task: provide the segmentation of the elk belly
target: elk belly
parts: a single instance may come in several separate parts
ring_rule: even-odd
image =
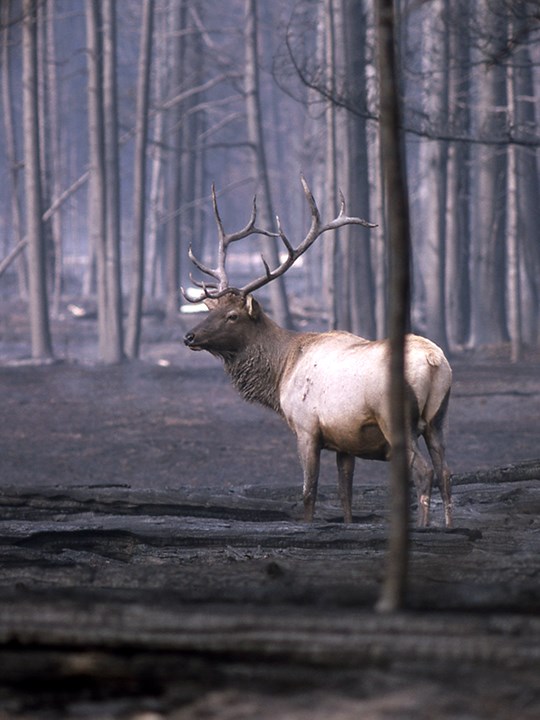
[[[359,427],[346,428],[334,427],[321,427],[320,431],[321,437],[321,444],[324,449],[343,452],[363,459],[387,461],[389,457],[390,446],[377,424],[373,422],[364,424]]]

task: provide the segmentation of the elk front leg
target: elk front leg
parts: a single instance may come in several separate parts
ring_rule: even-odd
[[[320,463],[320,444],[308,435],[298,436],[298,451],[303,471],[303,492],[304,518],[305,522],[313,522],[315,505],[317,494]]]
[[[336,456],[338,471],[338,487],[344,518],[344,523],[352,523],[352,488],[355,460],[354,456],[341,452],[337,452]]]

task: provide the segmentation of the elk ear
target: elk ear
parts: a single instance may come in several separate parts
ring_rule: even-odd
[[[249,317],[255,320],[259,317],[260,313],[260,306],[259,304],[252,295],[247,295],[245,300],[245,304]]]
[[[209,310],[212,310],[216,308],[218,304],[218,300],[214,298],[209,297],[205,298],[204,298],[203,302]]]

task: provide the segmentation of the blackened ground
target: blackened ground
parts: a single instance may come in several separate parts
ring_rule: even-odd
[[[412,532],[408,613],[380,618],[372,610],[383,577],[388,503],[386,464],[375,462],[357,463],[353,526],[342,526],[332,455],[325,457],[316,521],[311,527],[301,523],[301,475],[293,438],[277,416],[242,401],[228,383],[218,362],[202,353],[191,353],[180,343],[189,321],[168,329],[155,318],[146,318],[143,361],[110,368],[95,364],[95,323],[66,317],[54,327],[62,363],[37,367],[17,359],[27,353],[25,320],[15,314],[0,321],[0,586],[0,717],[287,718],[534,718],[540,710],[540,520],[540,485],[535,458],[539,458],[540,372],[537,360],[512,366],[501,357],[454,358],[455,380],[451,404],[448,458],[455,474],[455,530],[443,531],[440,502],[435,497],[432,529]],[[505,473],[489,473],[500,466],[513,466]]]

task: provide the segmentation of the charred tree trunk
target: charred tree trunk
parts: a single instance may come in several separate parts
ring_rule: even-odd
[[[29,306],[31,334],[32,357],[36,359],[50,359],[53,355],[49,323],[45,251],[45,240],[42,217],[41,173],[40,164],[38,113],[37,52],[37,0],[23,0],[23,115],[26,213],[29,265]]]
[[[446,296],[445,300],[447,336],[451,348],[463,347],[469,337],[470,325],[470,175],[469,171],[470,147],[466,142],[454,141],[450,143],[447,160],[446,235],[445,249],[446,253]],[[468,3],[460,3],[458,8],[454,8],[451,0],[446,0],[445,13],[450,22],[448,29],[449,56],[455,60],[446,67],[449,102],[448,122],[451,135],[464,136],[470,132],[470,113],[468,101],[470,79],[468,70],[470,58],[469,16],[471,9]],[[458,24],[456,15],[458,11],[465,22]]]
[[[158,294],[158,270],[157,266],[159,256],[158,247],[163,218],[164,156],[163,148],[165,111],[158,109],[155,115],[151,145],[152,146],[149,197],[149,215],[147,247],[148,245],[146,276],[147,285],[146,291],[149,296],[154,297]],[[166,16],[162,14],[161,22],[156,28],[156,69],[153,93],[156,105],[162,101],[166,77]]]
[[[447,175],[447,162],[448,152],[447,141],[423,138],[419,145],[419,169],[420,177],[417,215],[419,219],[416,236],[418,243],[417,265],[421,271],[423,315],[425,319],[425,334],[447,352],[448,347],[445,318],[445,258]],[[449,64],[443,0],[436,0],[422,9],[422,46],[423,114],[435,134],[445,127],[448,116],[448,85],[445,70]]]
[[[103,120],[105,147],[106,193],[106,263],[108,315],[107,319],[108,339],[105,361],[109,363],[120,363],[123,358],[123,309],[120,244],[121,246],[121,223],[118,126],[116,53],[117,53],[116,30],[116,8],[113,0],[102,0],[103,40]]]
[[[521,310],[522,318],[514,318],[512,337],[515,353],[519,355],[518,343],[538,348],[540,336],[540,246],[538,240],[538,228],[540,224],[540,207],[538,201],[540,194],[540,173],[538,163],[538,148],[533,145],[536,141],[538,125],[538,112],[537,95],[535,91],[534,62],[538,63],[538,53],[532,58],[532,48],[524,42],[512,55],[512,85],[514,104],[514,126],[521,139],[533,142],[531,147],[516,145],[511,148],[515,163],[516,237],[516,281],[519,285],[516,291],[517,310]],[[526,4],[519,4],[513,10],[513,29],[515,37],[526,36],[527,30]]]
[[[1,33],[2,55],[0,65],[1,77],[4,131],[5,135],[5,149],[11,181],[10,193],[11,221],[13,232],[12,240],[14,248],[2,262],[2,270],[8,267],[12,260],[18,257],[17,265],[18,285],[19,297],[28,299],[28,278],[27,255],[21,253],[28,243],[23,236],[22,214],[19,187],[20,189],[20,169],[17,157],[17,146],[15,130],[11,77],[10,48],[10,3],[4,3],[1,7],[0,21],[2,25]]]
[[[378,0],[378,56],[380,79],[380,115],[383,174],[387,199],[390,254],[389,315],[389,331],[391,351],[390,373],[392,458],[391,463],[391,520],[386,575],[378,605],[380,612],[396,611],[402,607],[405,595],[408,560],[408,486],[409,474],[406,442],[407,402],[404,372],[404,337],[409,325],[409,305],[410,283],[409,274],[410,252],[409,215],[402,140],[400,130],[400,101],[396,62],[396,33],[393,0]]]
[[[102,360],[109,364],[121,362],[123,358],[122,302],[120,243],[120,207],[116,83],[116,25],[115,10],[110,0],[86,0],[86,15],[88,58],[88,77],[89,135],[91,166],[90,204],[92,221],[91,225],[92,241],[95,249],[97,262],[99,352]]]
[[[89,206],[89,214],[92,219],[90,226],[90,241],[96,260],[98,315],[98,336],[99,354],[102,359],[106,358],[108,341],[107,320],[108,314],[107,291],[106,258],[106,207],[105,152],[103,118],[102,72],[102,58],[101,15],[98,0],[86,0],[86,20],[88,67],[88,116],[90,171]]]
[[[248,139],[252,152],[254,174],[257,179],[257,185],[262,188],[263,202],[261,206],[261,216],[265,226],[270,227],[274,220],[275,214],[272,206],[271,193],[266,156],[266,150],[263,129],[260,96],[260,85],[258,67],[258,17],[257,0],[246,0],[245,10],[246,18],[244,35],[246,59],[245,68],[245,91],[248,134]],[[283,280],[281,278],[270,285],[270,293],[272,312],[275,320],[284,327],[291,327],[292,322]],[[264,255],[270,266],[275,267],[279,264],[277,244],[275,238],[263,238]]]
[[[324,26],[325,70],[325,83],[329,97],[325,102],[326,156],[325,169],[325,190],[324,195],[328,209],[336,208],[338,161],[337,153],[338,111],[334,98],[336,93],[336,31],[339,24],[340,10],[337,6],[339,0],[325,0]],[[322,270],[323,288],[327,318],[327,329],[332,330],[337,329],[339,324],[338,315],[338,292],[343,288],[337,289],[340,282],[338,261],[339,255],[339,231],[326,238],[323,248],[323,266]]]
[[[369,165],[368,156],[367,123],[366,42],[367,22],[365,4],[354,0],[344,0],[343,30],[346,66],[355,80],[351,100],[356,112],[346,114],[347,150],[344,156],[348,206],[363,216],[370,218]],[[372,339],[376,336],[374,284],[370,242],[372,230],[360,228],[345,227],[342,231],[343,264],[342,273],[348,275],[349,296],[347,300],[347,310],[342,314],[349,320],[343,328]]]
[[[184,106],[177,101],[168,112],[168,140],[169,154],[167,170],[166,199],[167,224],[165,228],[164,275],[166,291],[166,307],[167,319],[171,323],[176,321],[178,310],[180,279],[180,210],[182,186],[182,151],[184,140],[182,111]],[[184,32],[186,24],[186,3],[182,0],[170,9],[171,15],[170,23],[175,32],[169,57],[170,69],[170,91],[172,96],[178,95],[182,90],[185,74],[186,36]]]
[[[508,323],[511,347],[511,362],[517,362],[521,359],[523,347],[521,312],[520,251],[518,228],[517,170],[516,153],[516,146],[508,145],[507,198],[507,276],[508,298]],[[514,73],[511,61],[507,65],[508,127],[515,127],[515,96]]]
[[[60,141],[58,88],[55,53],[56,44],[55,31],[55,13],[54,0],[47,0],[45,14],[45,33],[46,87],[48,99],[47,106],[47,119],[49,127],[48,138],[49,151],[47,158],[49,167],[50,193],[53,204],[61,195],[61,145]],[[54,250],[53,282],[52,287],[52,301],[53,315],[58,317],[62,292],[63,274],[63,251],[61,214],[58,208],[50,217],[52,239]]]
[[[475,17],[479,28],[487,24],[485,38],[477,54],[473,82],[476,125],[475,131],[480,138],[485,138],[485,144],[476,144],[473,150],[472,177],[473,196],[471,209],[472,213],[471,253],[473,282],[471,286],[472,297],[471,310],[471,343],[473,347],[504,342],[508,339],[505,312],[506,175],[507,169],[506,147],[493,143],[497,139],[502,140],[506,133],[506,87],[505,68],[501,63],[493,61],[498,51],[497,39],[505,28],[505,20],[503,16],[492,11],[489,0],[482,0],[476,4]]]
[[[134,219],[134,234],[132,250],[132,265],[131,292],[126,341],[126,353],[131,360],[139,356],[144,278],[145,256],[146,181],[146,157],[152,42],[154,0],[144,0],[137,89],[136,130],[134,172],[133,207]]]

